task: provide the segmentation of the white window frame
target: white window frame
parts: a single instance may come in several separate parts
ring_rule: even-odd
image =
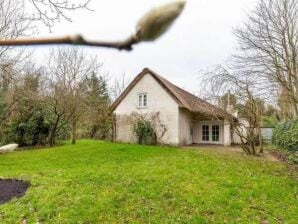
[[[199,143],[208,144],[223,144],[224,138],[224,133],[223,124],[222,122],[206,121],[199,121]],[[213,141],[212,125],[213,126],[215,125],[219,125],[219,141]],[[203,138],[203,125],[205,125],[209,126],[209,141],[204,141]]]
[[[138,96],[138,107],[141,108],[147,108],[148,106],[148,93],[139,93]],[[147,98],[146,99],[146,101],[143,99]],[[141,96],[141,100],[140,98]],[[146,102],[146,104],[144,103]]]

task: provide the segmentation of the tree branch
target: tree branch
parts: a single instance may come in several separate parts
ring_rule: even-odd
[[[120,50],[132,50],[132,46],[140,41],[135,36],[131,36],[131,37],[123,41],[118,41],[114,42],[110,41],[98,41],[88,40],[84,39],[81,35],[75,35],[73,36],[69,36],[50,38],[27,38],[22,39],[6,40],[7,39],[0,40],[0,46],[16,46],[49,45],[75,45],[90,46],[99,47],[112,48]]]

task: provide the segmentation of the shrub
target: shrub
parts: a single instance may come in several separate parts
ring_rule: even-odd
[[[273,136],[273,144],[278,147],[284,149],[288,150],[292,152],[297,152],[298,150],[298,118],[295,118],[297,119],[291,121],[282,123],[277,125],[274,131]]]
[[[45,145],[46,144],[46,140],[49,133],[49,125],[46,119],[46,114],[43,110],[38,110],[33,112],[33,113],[26,116],[22,117],[22,119],[12,121],[8,127],[7,130],[8,128],[4,141],[4,143],[8,143],[15,142],[21,146],[21,147],[28,146]]]
[[[156,139],[156,135],[152,125],[150,121],[144,120],[138,120],[136,124],[134,124],[133,128],[133,132],[134,132],[138,139],[138,143],[140,144],[155,145],[157,144]]]
[[[275,127],[278,123],[278,121],[276,117],[274,116],[262,116],[262,118],[261,123],[262,127],[266,127],[268,128]]]
[[[275,147],[279,149],[287,150],[289,155],[289,160],[293,161],[294,163],[298,163],[298,118],[295,118],[297,119],[291,121],[278,124],[275,129],[273,134],[273,138],[272,141]]]

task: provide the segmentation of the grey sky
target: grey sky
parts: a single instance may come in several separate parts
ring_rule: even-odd
[[[155,42],[151,43],[146,43],[135,46],[134,50],[130,52],[121,52],[114,50],[110,50],[99,48],[86,48],[90,53],[98,55],[98,58],[104,62],[102,71],[107,72],[112,76],[120,76],[124,74],[129,77],[134,77],[145,67],[149,67],[174,83],[190,91],[195,92],[199,92],[198,71],[199,71],[215,64],[222,63],[231,53],[235,47],[235,41],[232,34],[232,28],[242,23],[246,18],[247,13],[253,8],[256,0],[188,0],[186,7],[182,15],[168,32]],[[55,25],[50,35],[74,34],[78,33],[82,34],[87,38],[106,40],[115,40],[122,39],[133,33],[135,25],[139,18],[152,7],[169,2],[168,0],[93,0],[90,6],[95,12],[83,11],[79,11],[71,14],[73,22],[71,23],[64,21]],[[48,52],[47,47],[39,47],[36,51],[37,58],[42,58],[42,55]],[[45,27],[39,34],[41,36],[49,36],[48,31]]]

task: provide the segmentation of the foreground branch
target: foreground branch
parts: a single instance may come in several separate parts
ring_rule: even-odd
[[[181,13],[185,5],[185,1],[178,0],[180,1],[170,3],[166,5],[153,9],[143,16],[139,22],[136,27],[135,33],[126,40],[117,42],[95,41],[86,40],[80,35],[69,36],[52,38],[39,38],[17,39],[4,39],[0,40],[0,46],[18,46],[41,45],[50,45],[55,44],[61,45],[61,44],[90,46],[110,48],[114,48],[120,50],[132,50],[133,45],[142,41],[154,41],[167,31],[176,19]],[[59,7],[65,9],[67,1],[65,2],[61,2],[57,1],[55,5],[59,8]],[[57,14],[61,13],[59,10]]]
[[[24,39],[4,40],[0,40],[0,46],[20,46],[41,45],[73,45],[90,46],[99,47],[112,48],[120,50],[132,50],[132,46],[140,41],[135,36],[131,36],[131,37],[123,41],[114,42],[104,41],[94,41],[86,40],[80,35],[75,35],[73,36],[56,37],[52,38],[32,38]]]

